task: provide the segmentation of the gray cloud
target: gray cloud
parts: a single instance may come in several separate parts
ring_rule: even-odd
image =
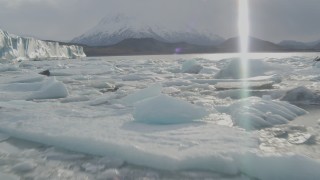
[[[271,40],[276,42],[285,39],[289,39],[305,41],[312,41],[320,39],[320,19],[319,21],[320,13],[320,0],[251,0],[251,21],[252,25],[251,29],[252,35],[265,39]]]
[[[237,35],[237,0],[0,0],[0,28],[4,29],[17,34],[30,35],[46,39],[63,40],[69,40],[85,32],[95,25],[105,16],[109,16],[120,13],[130,15],[135,15],[157,21],[164,21],[171,23],[187,22],[202,29],[206,29],[227,38]],[[266,40],[279,41],[283,39],[290,39],[308,41],[320,39],[320,24],[318,18],[320,15],[320,0],[251,0],[251,29],[252,35]]]

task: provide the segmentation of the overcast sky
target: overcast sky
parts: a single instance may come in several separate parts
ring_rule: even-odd
[[[161,20],[169,23],[178,23],[184,21],[188,21],[198,27],[206,29],[225,38],[233,37],[237,35],[237,0],[0,0],[0,28],[16,34],[25,35],[30,35],[44,39],[63,40],[69,40],[85,32],[97,24],[103,17],[121,13],[128,15],[132,14],[154,19]],[[250,0],[251,35],[259,38],[276,42],[286,39],[305,41],[312,41],[320,39],[320,0]]]

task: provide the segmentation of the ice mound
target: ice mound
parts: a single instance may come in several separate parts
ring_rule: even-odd
[[[153,98],[147,99],[136,104],[134,111],[133,116],[136,121],[141,122],[153,124],[170,124],[185,123],[201,119],[208,114],[207,113],[206,110],[184,101],[165,95],[160,95]]]
[[[279,67],[263,61],[264,60],[253,59],[249,59],[247,63],[248,65],[247,70],[248,70],[247,74],[246,72],[242,72],[242,64],[241,59],[232,59],[230,62],[215,75],[215,78],[220,79],[230,79],[228,78],[235,79],[239,79],[243,78],[244,73],[246,73],[248,77],[261,76],[273,74],[275,70],[280,70]]]
[[[140,90],[121,99],[121,103],[122,102],[125,104],[132,105],[138,102],[139,101],[149,98],[157,96],[161,94],[162,88],[161,84],[157,84],[153,85],[144,89]]]
[[[73,46],[60,45],[58,42],[48,42],[39,40],[32,38],[25,38],[10,34],[0,29],[0,59],[8,60],[17,59],[37,59],[60,58],[73,58],[84,57],[86,56],[83,51],[83,47],[71,45]]]
[[[187,60],[189,61],[185,61],[182,65],[181,72],[184,73],[194,74],[198,74],[203,68],[201,65],[196,62],[196,60]]]
[[[306,111],[296,106],[290,104],[286,102],[278,101],[266,100],[256,97],[252,97],[240,100],[231,105],[227,108],[227,112],[232,115],[233,124],[248,130],[254,130],[272,126],[280,124],[285,124],[299,116],[305,114]]]
[[[29,98],[27,98],[28,100],[39,99],[51,99],[64,98],[68,96],[69,94],[67,89],[65,85],[61,82],[59,82],[53,77],[54,78],[50,78],[49,80],[42,84],[42,85],[41,89],[32,93]]]
[[[288,91],[281,99],[281,100],[296,103],[320,103],[320,96],[311,90],[303,86],[299,86],[301,87],[298,87]]]

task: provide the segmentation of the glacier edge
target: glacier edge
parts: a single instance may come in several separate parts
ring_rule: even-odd
[[[83,50],[83,47],[79,46],[71,45],[70,46],[66,45],[61,45],[57,42],[48,42],[28,37],[22,37],[15,35],[9,33],[0,29],[0,60],[13,60],[17,59],[22,60],[30,60],[53,59],[70,59],[86,57],[86,56]]]

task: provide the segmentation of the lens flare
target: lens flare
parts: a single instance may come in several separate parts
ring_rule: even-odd
[[[250,34],[249,28],[250,24],[249,23],[249,4],[248,0],[238,0],[239,6],[238,4],[239,10],[238,24],[239,36],[240,55],[241,63],[241,73],[242,79],[247,79],[249,75],[248,69],[249,64],[248,63],[249,43],[249,32]],[[248,86],[248,82],[244,80],[243,81],[243,90],[242,97],[244,98],[248,96],[247,92]]]

